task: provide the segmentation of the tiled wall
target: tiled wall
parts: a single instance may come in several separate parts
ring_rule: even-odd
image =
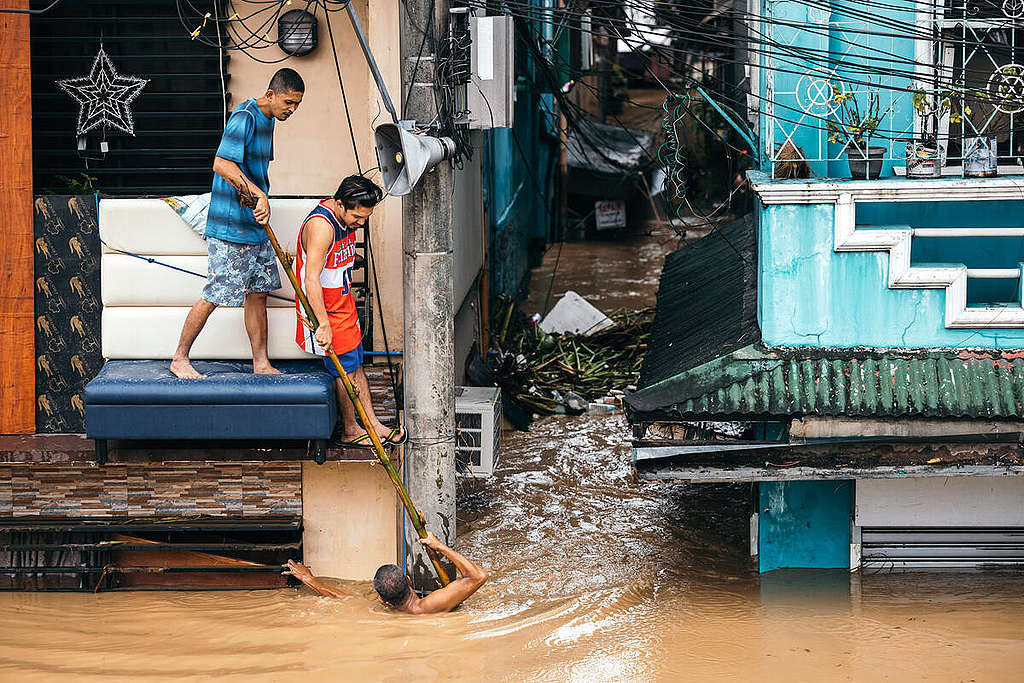
[[[301,464],[296,462],[237,463],[181,462],[146,464],[110,464],[102,466],[18,465],[0,465],[0,517],[42,516],[47,517],[110,517],[168,515],[258,516],[301,514]]]

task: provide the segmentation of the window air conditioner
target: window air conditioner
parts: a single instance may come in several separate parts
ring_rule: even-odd
[[[455,387],[456,419],[456,456],[457,468],[460,473],[469,476],[482,478],[493,474],[498,459],[501,430],[502,407],[500,389],[493,387]]]

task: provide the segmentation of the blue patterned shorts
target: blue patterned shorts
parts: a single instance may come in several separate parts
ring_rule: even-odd
[[[271,292],[281,287],[275,254],[269,241],[257,244],[248,244],[231,242],[208,236],[208,280],[202,291],[202,298],[211,303],[222,306],[237,307],[242,305],[247,294]]]

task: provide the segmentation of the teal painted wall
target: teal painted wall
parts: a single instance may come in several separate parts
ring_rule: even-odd
[[[517,294],[529,269],[542,255],[547,242],[554,241],[557,215],[553,210],[555,171],[559,141],[551,120],[551,87],[523,40],[526,32],[536,40],[550,28],[544,21],[517,20],[516,59],[517,80],[513,129],[486,130],[482,162],[484,198],[489,225],[489,290],[492,297]],[[533,0],[530,4],[536,7],[549,7],[549,0]]]
[[[766,572],[783,568],[837,569],[849,568],[850,527],[854,485],[852,481],[793,481],[789,482],[762,482],[758,484],[759,502],[758,547],[759,571]]]
[[[818,205],[775,205],[762,208],[759,232],[759,317],[764,342],[769,346],[894,347],[924,348],[969,346],[1007,349],[1024,347],[1024,329],[946,329],[944,323],[945,290],[941,289],[888,289],[888,252],[833,252],[834,207],[831,203]],[[984,245],[979,243],[976,255],[984,253]],[[977,218],[967,225],[978,225]],[[942,202],[947,207],[954,203]]]
[[[915,227],[1024,227],[1024,200],[983,201],[888,202],[859,202],[854,206],[857,226],[879,226],[904,225]]]
[[[945,329],[945,291],[941,289],[890,290],[887,285],[889,256],[886,252],[833,253],[833,206],[829,205],[770,206],[761,213],[759,301],[763,338],[768,345],[846,347],[1024,347],[1024,331],[1007,329]],[[801,148],[815,176],[850,177],[841,144],[828,141],[826,122],[837,118],[827,99],[828,87],[837,86],[856,97],[862,112],[869,92],[877,92],[886,115],[872,144],[889,148],[882,176],[891,175],[893,164],[902,165],[905,142],[913,136],[912,86],[907,65],[915,61],[914,35],[893,37],[893,21],[913,26],[919,0],[893,0],[865,11],[861,0],[835,0],[830,3],[767,3],[764,10],[772,16],[759,27],[772,44],[762,57],[762,93],[770,94],[772,107],[761,106],[760,138],[775,145],[789,139]],[[857,225],[863,227],[1019,227],[1024,225],[1024,200],[984,202],[857,203]],[[913,264],[962,264],[972,268],[1015,268],[1024,261],[1024,238],[962,239],[917,239],[911,247]],[[1020,279],[968,281],[968,305],[1020,305]],[[773,88],[766,81],[771,72]]]
[[[893,225],[930,228],[969,227],[1021,227],[1024,223],[1024,200],[1006,201],[922,202],[863,202],[856,205],[856,220],[860,228],[872,226],[888,227]],[[912,243],[911,262],[916,265],[933,264],[965,265],[970,268],[1017,268],[1024,260],[1024,237],[978,237],[946,238],[914,237]],[[1019,304],[1020,280],[971,280],[968,284],[968,303],[972,305],[985,305],[999,303]]]

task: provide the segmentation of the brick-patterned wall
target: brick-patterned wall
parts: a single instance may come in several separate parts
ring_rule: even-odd
[[[181,463],[111,464],[100,466],[68,466],[41,464],[0,465],[0,517],[126,517],[164,515],[252,516],[301,514],[301,462],[231,463]]]

